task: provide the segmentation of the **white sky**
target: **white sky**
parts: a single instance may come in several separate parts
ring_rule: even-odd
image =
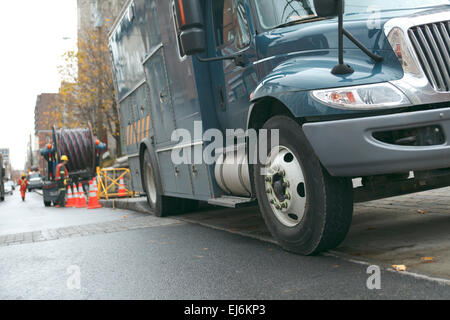
[[[0,2],[0,64],[0,148],[10,148],[12,166],[17,169],[23,169],[26,158],[27,144],[31,133],[34,137],[34,111],[37,95],[41,93],[57,93],[61,82],[57,68],[62,62],[62,54],[66,51],[75,48],[77,32],[77,0],[14,0]],[[63,40],[67,36],[71,40]]]

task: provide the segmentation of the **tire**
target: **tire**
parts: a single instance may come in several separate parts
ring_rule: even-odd
[[[44,201],[45,208],[46,207],[51,207],[52,203],[51,201]]]
[[[158,217],[164,217],[169,215],[180,214],[194,211],[199,207],[199,202],[195,200],[176,198],[163,196],[163,187],[162,182],[158,168],[156,156],[148,149],[146,149],[143,156],[141,163],[142,182],[144,190],[147,195],[147,201],[154,215]]]
[[[353,212],[353,189],[351,179],[331,177],[322,166],[302,130],[301,126],[293,119],[283,116],[276,116],[267,121],[263,128],[268,130],[279,129],[279,149],[269,150],[271,143],[267,143],[268,164],[256,164],[253,168],[254,185],[261,213],[268,228],[272,235],[285,250],[304,255],[315,255],[319,253],[336,247],[345,239],[351,224]],[[260,170],[268,170],[265,174]]]

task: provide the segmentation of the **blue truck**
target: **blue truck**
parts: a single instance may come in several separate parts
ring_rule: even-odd
[[[193,211],[201,201],[217,206],[236,207],[257,204],[270,232],[285,250],[305,255],[311,255],[334,248],[343,241],[351,225],[354,203],[450,186],[450,6],[448,0],[346,0],[129,0],[111,30],[109,43],[120,114],[122,148],[128,157],[134,190],[146,193],[149,205],[156,216]]]

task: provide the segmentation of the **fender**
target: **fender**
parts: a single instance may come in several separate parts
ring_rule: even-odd
[[[355,111],[343,110],[329,107],[320,103],[311,97],[310,92],[312,90],[370,84],[398,80],[402,78],[404,74],[403,70],[397,58],[392,50],[384,50],[379,52],[384,60],[376,64],[358,49],[347,49],[345,53],[345,61],[356,70],[352,75],[333,75],[330,70],[337,64],[337,50],[325,50],[310,52],[304,52],[293,58],[286,60],[273,69],[260,83],[252,94],[251,107],[249,114],[250,119],[258,104],[265,99],[275,99],[283,103],[294,117],[309,117],[322,115],[343,114],[355,113]]]
[[[148,139],[143,139],[139,144],[139,157],[142,157],[145,147],[146,148],[150,150],[150,152],[153,152],[154,154],[154,150],[152,142]]]

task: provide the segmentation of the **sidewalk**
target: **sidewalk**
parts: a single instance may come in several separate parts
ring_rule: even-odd
[[[136,212],[146,214],[150,213],[150,208],[145,197],[141,197],[139,198],[135,198],[129,199],[131,198],[122,199],[100,200],[100,202],[104,207],[109,208],[115,208],[119,209],[135,211]]]

